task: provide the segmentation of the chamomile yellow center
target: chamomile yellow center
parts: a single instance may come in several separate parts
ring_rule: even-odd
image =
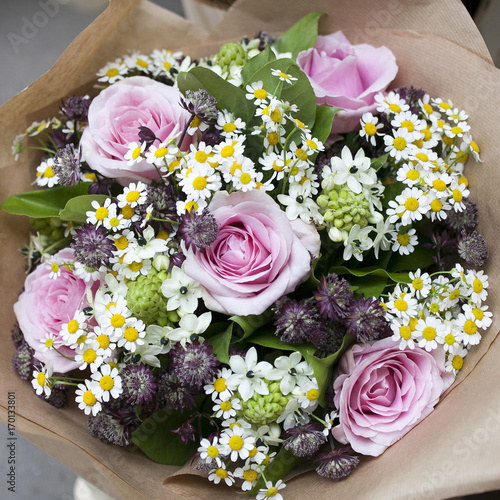
[[[367,123],[364,125],[364,129],[367,135],[372,136],[374,136],[375,135],[377,131],[376,126],[372,123]]]
[[[93,393],[89,390],[87,390],[83,395],[83,402],[88,406],[93,406],[96,404],[97,400]]]
[[[244,443],[243,439],[239,436],[235,435],[237,436],[232,436],[229,440],[229,447],[233,450],[237,451],[241,449],[243,447]]]
[[[139,333],[137,329],[132,327],[128,327],[125,331],[124,333],[124,337],[127,341],[132,342],[134,342],[139,337]]]
[[[437,334],[435,328],[429,326],[425,328],[424,329],[422,333],[422,334],[425,340],[430,341],[434,340]]]

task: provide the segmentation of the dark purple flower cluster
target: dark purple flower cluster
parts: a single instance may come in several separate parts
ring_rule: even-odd
[[[73,186],[80,182],[81,176],[80,160],[81,156],[80,152],[71,145],[66,145],[65,147],[58,149],[54,157],[53,171],[58,176],[60,185]]]
[[[89,268],[94,269],[99,269],[101,265],[108,265],[115,249],[114,245],[105,228],[101,226],[97,227],[92,224],[86,224],[79,227],[75,230],[75,234],[70,245],[74,252],[75,259]]]
[[[72,96],[62,101],[61,112],[68,118],[72,120],[82,123],[86,123],[88,120],[88,113],[89,107],[91,103],[91,99],[87,96]]]
[[[207,208],[201,214],[197,214],[195,210],[191,210],[190,212],[185,212],[179,227],[179,232],[183,239],[188,249],[192,247],[199,251],[209,247],[216,239],[218,234],[218,226],[214,217]]]
[[[181,106],[201,121],[207,123],[213,123],[217,120],[218,112],[216,106],[217,102],[215,98],[209,94],[206,90],[201,89],[196,91],[186,90],[184,98],[181,98]]]
[[[350,448],[340,448],[332,451],[323,453],[318,456],[319,464],[316,470],[319,475],[332,479],[340,479],[348,476],[359,463],[359,458],[350,454]]]

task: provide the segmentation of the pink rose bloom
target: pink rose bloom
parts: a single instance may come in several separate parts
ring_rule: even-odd
[[[376,48],[367,44],[352,45],[340,30],[339,32],[326,36],[318,36],[314,47],[298,54],[297,64],[308,77],[315,93],[318,104],[342,108],[333,120],[332,133],[346,133],[359,128],[359,122],[363,114],[367,112],[374,112],[376,108],[375,96],[379,91],[384,91],[397,74],[398,68],[393,53],[385,46]]]
[[[340,424],[332,429],[333,436],[342,443],[351,445],[354,451],[365,455],[378,456],[388,447],[400,439],[431,412],[443,393],[453,383],[454,375],[444,371],[444,350],[438,349],[428,352],[420,348],[400,350],[398,344],[388,337],[387,339],[356,345],[349,349],[342,358],[337,369],[338,375],[334,382],[334,402],[339,412]]]
[[[186,252],[187,256],[184,266],[184,272],[200,283],[203,288],[203,298],[207,309],[231,315],[242,315],[261,314],[280,297],[293,291],[297,285],[307,279],[311,270],[311,257],[319,255],[320,239],[315,227],[300,220],[290,221],[274,200],[266,193],[256,190],[247,192],[217,192],[208,207],[218,223],[219,231],[216,241],[203,252],[195,252],[191,249]]]
[[[27,343],[35,350],[35,357],[43,363],[51,365],[54,371],[64,373],[72,370],[78,367],[76,363],[63,357],[52,349],[42,352],[40,342],[46,338],[47,333],[54,333],[54,346],[65,355],[73,359],[75,354],[74,350],[62,345],[63,341],[60,333],[63,325],[71,320],[76,312],[87,306],[86,295],[88,285],[64,267],[60,267],[61,273],[57,279],[50,278],[51,271],[50,266],[42,262],[26,279],[25,288],[14,305],[14,311],[21,330]],[[55,254],[54,258],[61,262],[70,262],[74,260],[73,251],[67,247]]]
[[[179,105],[181,94],[177,89],[158,82],[146,77],[138,76],[122,80],[103,90],[91,103],[88,114],[88,125],[84,130],[81,140],[82,157],[92,169],[107,177],[113,178],[123,185],[139,180],[147,183],[159,177],[154,165],[142,160],[129,167],[124,157],[128,150],[128,145],[133,142],[140,143],[138,136],[140,126],[146,126],[162,141],[172,138],[182,133],[191,115]],[[182,145],[184,149],[188,148],[192,138],[187,134]]]

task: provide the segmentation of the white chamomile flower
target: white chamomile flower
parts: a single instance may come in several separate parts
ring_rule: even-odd
[[[409,278],[412,280],[409,284],[410,289],[414,295],[418,298],[424,298],[428,296],[431,290],[431,276],[427,273],[422,273],[421,269],[418,269],[417,271],[409,273]]]
[[[211,323],[211,311],[202,314],[198,317],[194,314],[187,314],[183,315],[179,322],[179,327],[171,330],[167,335],[169,339],[174,342],[179,342],[184,348],[187,341],[191,343],[196,340],[203,343],[204,339],[200,335],[205,332],[205,331]]]
[[[469,304],[465,304],[463,307],[463,311],[467,318],[471,319],[475,322],[477,326],[483,329],[488,329],[492,322],[492,312],[488,311],[488,306],[476,306]]]
[[[61,270],[62,266],[60,260],[57,259],[52,256],[44,262],[47,268],[51,271],[49,275],[50,280],[51,279],[57,279],[61,274]]]
[[[190,213],[192,209],[196,213],[201,214],[203,210],[208,206],[206,200],[200,199],[198,201],[188,200],[180,200],[176,202],[176,211],[179,216],[183,216],[186,211]]]
[[[332,411],[332,412],[325,414],[325,421],[326,425],[324,430],[323,431],[324,437],[328,437],[331,432],[335,419],[338,418],[338,412],[336,411]]]
[[[422,137],[420,131],[426,127],[426,122],[418,118],[418,116],[414,114],[410,110],[402,112],[395,115],[391,122],[392,127],[397,129],[402,128],[406,129],[412,136],[413,140],[412,142]]]
[[[444,337],[443,333],[447,330],[444,324],[439,318],[433,316],[429,316],[424,319],[418,320],[415,328],[415,332],[419,347],[424,348],[429,352],[437,348],[439,340]]]
[[[213,396],[212,397],[213,402],[219,397],[222,401],[227,400],[232,396],[232,391],[228,387],[226,383],[226,379],[230,376],[232,372],[227,368],[223,368],[218,371],[217,377],[213,383],[204,385],[205,394]]]
[[[399,318],[407,320],[417,315],[418,307],[417,299],[409,293],[403,291],[398,283],[393,292],[389,297],[390,300],[385,303],[389,313]]]
[[[144,204],[146,200],[147,190],[147,185],[140,181],[136,183],[132,183],[125,187],[122,194],[118,195],[118,207],[122,208],[128,205],[132,208],[135,208],[136,206]]]
[[[479,271],[475,272],[471,270],[467,274],[466,279],[471,299],[474,303],[478,304],[485,301],[487,297],[487,289],[489,285],[488,280],[488,276],[484,274],[484,271]]]
[[[460,346],[448,353],[445,364],[445,370],[452,373],[456,375],[460,371],[463,366],[465,356],[469,353],[468,349]]]
[[[219,484],[223,480],[227,486],[231,486],[235,481],[233,473],[227,469],[224,463],[219,460],[217,464],[219,466],[211,472],[208,477],[209,480],[214,482],[214,484]]]
[[[253,100],[254,104],[258,106],[266,102],[267,97],[268,99],[268,93],[263,87],[263,81],[258,81],[246,86],[246,92],[247,90],[246,98],[249,100]]]
[[[116,204],[115,209],[109,211],[109,216],[103,220],[103,226],[110,231],[115,232],[121,231],[127,228],[130,224],[128,220],[124,218],[123,214],[119,213],[118,215],[116,212]]]
[[[75,348],[77,339],[82,335],[83,335],[86,328],[86,317],[83,311],[77,311],[69,322],[63,324],[61,328],[61,334],[62,338],[66,345]]]
[[[174,266],[172,269],[170,278],[165,279],[161,286],[162,294],[169,299],[167,303],[167,310],[170,311],[181,309],[185,312],[192,313],[198,308],[198,299],[202,296],[200,284],[183,272],[181,268]]]
[[[220,174],[208,164],[202,165],[195,164],[190,170],[185,177],[182,178],[179,184],[183,191],[189,199],[197,202],[200,200],[205,200],[211,197],[214,192],[218,191],[221,187]]]
[[[237,398],[226,400],[214,400],[215,403],[213,407],[213,411],[216,417],[223,419],[228,419],[236,416],[237,410],[241,410],[240,400]]]
[[[421,190],[416,187],[405,188],[401,194],[397,196],[395,201],[398,206],[396,209],[396,214],[390,216],[390,221],[393,223],[401,222],[402,225],[408,225],[412,222],[422,220],[422,216],[428,212],[430,203],[427,195]]]
[[[52,382],[49,380],[52,375],[52,369],[48,366],[43,366],[39,368],[35,368],[32,375],[33,376],[32,385],[38,396],[44,394],[46,399],[50,396],[52,388]]]
[[[447,124],[444,129],[445,134],[450,138],[463,137],[464,133],[466,133],[470,131],[470,127],[467,123],[463,121],[463,122],[456,123],[452,125],[451,126]]]
[[[231,180],[235,189],[239,191],[246,192],[257,188],[256,176],[256,172],[252,163],[252,167],[247,167],[242,165],[242,168],[235,170],[233,176]]]
[[[392,91],[385,95],[382,92],[376,95],[375,96],[375,100],[378,104],[377,111],[392,114],[397,114],[409,110],[409,106],[404,99],[402,99],[398,93]]]
[[[207,438],[203,438],[200,442],[200,445],[197,450],[200,454],[200,458],[207,463],[211,463],[217,459],[221,453],[220,446],[218,443],[218,438],[216,435],[211,443]]]
[[[271,364],[265,361],[257,362],[258,358],[255,347],[251,347],[247,352],[245,358],[239,355],[234,355],[230,357],[229,364],[233,374],[230,375],[227,380],[228,387],[232,390],[237,388],[243,400],[246,401],[252,397],[255,391],[261,395],[268,395],[269,391],[267,385],[264,380],[273,368]]]
[[[414,249],[418,244],[418,238],[416,234],[416,229],[412,228],[407,231],[403,232],[397,232],[393,241],[392,252],[398,251],[402,255],[408,255],[414,251]]]
[[[55,334],[52,332],[46,332],[41,338],[39,342],[39,348],[42,352],[46,352],[53,348],[57,348],[61,346],[61,341],[55,338]]]
[[[241,486],[242,491],[247,491],[251,490],[254,486],[255,482],[258,478],[260,474],[260,469],[258,463],[248,463],[241,467],[235,469],[234,474],[235,477],[243,480],[243,484]]]
[[[146,144],[144,141],[142,144],[137,143],[137,142],[133,142],[128,145],[128,150],[124,156],[124,159],[127,160],[127,166],[132,166],[139,162],[143,161],[143,156]]]
[[[54,162],[52,158],[50,158],[45,161],[42,161],[40,165],[37,167],[36,180],[36,184],[43,187],[45,186],[49,188],[54,186],[58,184],[59,178],[57,174],[55,174],[53,170]]]
[[[102,280],[106,274],[108,270],[103,264],[98,269],[90,268],[84,264],[76,261],[74,263],[74,268],[73,272],[75,276],[84,281],[88,283]]]
[[[239,459],[245,460],[249,457],[249,453],[255,446],[255,438],[244,429],[240,427],[236,426],[231,429],[224,429],[221,434],[220,439],[220,444],[226,455],[229,455],[231,461],[235,462]]]
[[[97,75],[100,82],[106,82],[112,84],[119,80],[123,79],[128,71],[128,67],[125,65],[121,59],[117,59],[113,62],[110,62],[105,66],[98,71]]]
[[[411,327],[411,321],[401,319],[393,318],[390,322],[390,326],[393,333],[392,340],[399,343],[399,347],[402,351],[407,348],[411,349],[415,349],[415,336]]]
[[[319,397],[319,390],[318,385],[315,378],[306,384],[302,386],[296,388],[292,393],[298,397],[298,402],[302,408],[309,412],[313,412],[317,407],[319,403],[318,399]]]
[[[291,75],[285,73],[278,69],[271,69],[271,75],[279,77],[279,80],[282,81],[292,84],[292,82],[297,80],[297,78],[296,78]]]
[[[115,336],[112,337],[102,329],[98,326],[95,326],[93,334],[95,337],[95,339],[98,343],[104,359],[107,359],[111,357],[116,347],[116,343]]]
[[[480,155],[479,156],[480,150],[476,142],[474,142],[471,135],[469,134],[464,134],[463,139],[464,143],[466,143],[469,147],[469,149],[473,156],[476,162],[481,162]]]
[[[146,209],[146,213],[144,218],[142,222],[140,227],[143,229],[152,217],[153,211],[153,205],[149,205]]]
[[[121,272],[125,278],[130,280],[134,280],[141,275],[146,276],[151,268],[152,267],[152,263],[150,259],[141,260],[136,256],[133,261],[125,265],[121,268]]]
[[[406,128],[400,128],[392,131],[392,135],[388,134],[384,135],[385,151],[397,162],[408,159],[412,151],[413,134],[410,134]]]
[[[95,416],[101,411],[102,407],[101,403],[96,396],[97,384],[93,381],[86,379],[84,384],[78,384],[78,387],[75,392],[76,396],[75,401],[78,403],[79,409],[83,410],[86,415],[93,414],[91,415]]]
[[[116,399],[123,392],[122,385],[122,380],[118,373],[118,369],[107,364],[106,364],[101,367],[99,371],[94,372],[90,377],[96,382],[94,394],[99,401],[109,402],[110,398]]]
[[[446,329],[440,333],[441,338],[440,342],[443,346],[445,352],[451,352],[459,347],[462,347],[463,345],[461,341],[462,333],[457,328],[454,321],[445,321]]]
[[[283,496],[278,491],[286,487],[286,484],[282,480],[278,480],[275,484],[271,481],[267,481],[265,487],[260,489],[256,497],[256,500],[283,500]]]
[[[374,114],[368,112],[363,114],[361,120],[361,129],[359,133],[360,137],[364,138],[368,142],[373,146],[376,146],[376,136],[382,135],[378,131],[383,128],[383,124],[378,122],[378,117],[372,115]]]
[[[104,353],[99,344],[94,338],[88,337],[87,342],[82,345],[77,346],[76,351],[75,360],[80,370],[84,370],[89,366],[92,373],[96,371],[102,363],[103,363],[104,359],[103,355]]]
[[[154,164],[159,166],[164,167],[177,158],[177,154],[179,150],[177,146],[173,143],[162,142],[157,146],[152,145],[146,153],[146,161],[151,164]]]
[[[153,259],[155,255],[163,253],[168,250],[168,246],[167,241],[161,238],[157,238],[153,226],[149,226],[144,229],[141,239],[140,237],[140,244],[136,245],[125,254],[123,261],[125,264],[129,264],[133,262],[140,262],[149,259]]]
[[[141,72],[146,73],[151,72],[153,68],[152,60],[146,55],[142,54],[138,52],[134,52],[129,56],[125,58],[124,63],[129,69],[135,69]]]
[[[221,136],[231,138],[239,134],[243,133],[246,125],[241,118],[235,117],[230,111],[224,110],[218,113],[216,128],[221,131]]]
[[[118,347],[122,347],[127,350],[134,353],[137,347],[145,343],[144,338],[146,336],[145,325],[142,321],[135,318],[128,318],[123,326],[123,336],[119,339],[117,343]]]
[[[93,224],[98,227],[102,224],[105,219],[109,218],[110,214],[110,211],[114,211],[116,214],[116,205],[112,202],[111,198],[107,198],[102,206],[100,205],[98,201],[94,200],[91,202],[91,206],[95,209],[92,211],[87,211],[86,214],[87,220],[85,221],[89,224]]]
[[[451,191],[451,196],[448,200],[455,211],[456,212],[461,212],[466,209],[463,200],[469,196],[470,192],[467,188],[465,184],[461,183],[453,182],[450,187]]]

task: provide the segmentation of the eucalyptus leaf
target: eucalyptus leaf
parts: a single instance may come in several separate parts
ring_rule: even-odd
[[[275,46],[278,52],[291,52],[293,57],[296,58],[299,52],[314,47],[318,33],[318,21],[322,14],[321,12],[311,12],[302,18],[281,35],[275,42]]]
[[[163,464],[181,466],[186,464],[196,451],[198,446],[196,442],[190,441],[186,444],[179,439],[177,434],[172,432],[186,422],[191,413],[181,413],[170,410],[160,410],[144,421],[132,434],[132,442],[138,446],[149,458],[155,462]]]
[[[59,217],[60,211],[63,210],[68,201],[75,197],[88,193],[90,183],[81,183],[73,187],[57,186],[52,188],[30,191],[13,195],[6,199],[0,207],[0,208],[8,213],[15,215],[22,215],[34,218],[38,218]]]
[[[246,98],[246,92],[240,88],[235,86],[221,78],[212,70],[202,67],[194,67],[188,72],[183,72],[178,75],[177,82],[180,91],[184,93],[188,90],[196,91],[202,89],[204,89],[217,100],[217,107],[220,111],[225,109],[233,113],[244,121],[248,123],[253,116],[254,112],[253,104]]]
[[[101,206],[109,196],[103,195],[80,195],[82,196],[77,196],[68,200],[64,208],[60,211],[59,216],[62,220],[72,221],[79,223],[85,223],[87,219],[86,212],[96,210],[92,206],[92,201],[97,201]]]

